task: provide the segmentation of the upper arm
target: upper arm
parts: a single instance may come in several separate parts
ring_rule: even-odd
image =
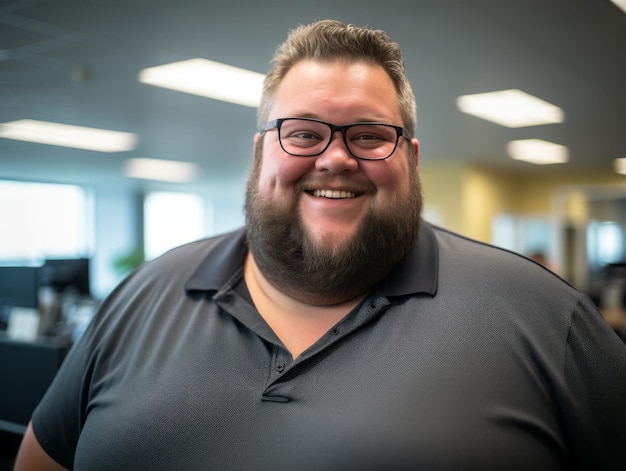
[[[567,354],[565,358],[565,373],[569,392],[563,413],[563,418],[577,463],[584,463],[595,469],[618,469],[623,467],[625,457],[624,448],[626,441],[626,360],[626,346],[606,323],[597,309],[586,297],[574,310],[567,345]]]
[[[37,440],[33,432],[31,423],[29,424],[26,431],[20,446],[13,471],[67,471],[67,468],[62,467],[45,452]]]

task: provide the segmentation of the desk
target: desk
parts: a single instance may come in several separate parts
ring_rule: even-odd
[[[72,341],[67,337],[44,337],[34,342],[11,340],[4,335],[0,335],[0,401],[0,429],[19,434],[24,432],[34,409],[43,396],[69,349]]]

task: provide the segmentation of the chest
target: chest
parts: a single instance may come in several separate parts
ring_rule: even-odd
[[[231,319],[218,317],[211,329],[197,328],[178,332],[179,341],[170,344],[165,337],[156,344],[137,345],[137,355],[130,355],[116,368],[109,368],[91,394],[86,420],[77,451],[76,469],[235,469],[293,469],[368,469],[366,465],[379,464],[369,469],[386,469],[382,464],[424,463],[447,456],[451,465],[472,462],[483,465],[506,463],[509,470],[512,457],[528,467],[559,460],[558,442],[547,446],[537,429],[550,430],[550,436],[559,436],[557,421],[546,385],[515,362],[516,353],[504,344],[498,350],[491,341],[488,349],[475,335],[460,345],[458,332],[422,331],[420,324],[394,319],[394,329],[379,320],[324,334],[319,347],[291,363],[288,352]],[[446,336],[457,339],[455,344],[447,341]]]

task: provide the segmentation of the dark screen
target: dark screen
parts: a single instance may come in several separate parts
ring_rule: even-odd
[[[50,286],[60,293],[70,289],[77,291],[80,295],[90,296],[89,258],[77,258],[75,259],[47,259],[41,269],[41,279],[42,285]]]
[[[37,308],[38,304],[39,272],[40,267],[8,266],[0,266],[0,306],[14,307]]]

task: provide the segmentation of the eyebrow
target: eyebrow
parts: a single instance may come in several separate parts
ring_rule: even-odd
[[[368,118],[362,117],[362,118],[350,121],[351,122],[346,124],[372,123],[376,123],[395,125],[391,119],[385,118]],[[290,114],[287,116],[280,116],[283,118],[304,118],[313,119],[325,122],[328,121],[318,115],[308,112],[300,113]]]

